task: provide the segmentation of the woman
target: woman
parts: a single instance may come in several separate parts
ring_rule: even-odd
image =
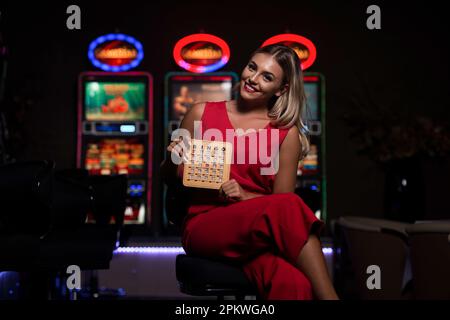
[[[188,254],[240,262],[249,280],[256,285],[261,296],[266,299],[338,299],[329,277],[318,236],[323,223],[317,219],[300,197],[294,193],[298,161],[307,154],[309,146],[301,116],[305,101],[300,61],[294,51],[286,46],[272,45],[256,50],[242,73],[239,88],[239,98],[235,101],[195,104],[182,121],[181,127],[194,136],[194,121],[202,121],[202,130],[219,129],[225,138],[227,130],[256,130],[245,135],[247,139],[259,142],[248,144],[244,150],[234,147],[234,161],[231,165],[230,180],[222,184],[219,191],[201,189],[195,190],[183,228],[183,247]],[[247,163],[252,151],[260,155],[258,148],[271,148],[275,143],[278,147],[278,163],[273,174],[260,174],[264,166],[258,158],[258,163]],[[187,146],[179,139],[170,144],[167,149],[181,157]],[[178,168],[169,160],[163,164],[163,169],[171,171],[172,175],[180,176],[183,168],[182,163]],[[260,143],[262,134],[269,135],[269,146]],[[236,164],[236,160],[244,151],[247,162]],[[238,133],[234,137],[233,144],[241,137]],[[277,134],[279,139],[274,141],[272,137]]]

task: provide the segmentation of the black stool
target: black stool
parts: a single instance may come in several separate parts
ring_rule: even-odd
[[[176,274],[180,287],[180,291],[183,293],[196,296],[217,296],[219,300],[227,296],[234,296],[238,299],[244,299],[245,296],[257,296],[256,288],[250,283],[242,269],[236,266],[226,263],[198,257],[194,257],[182,254],[176,257]]]
[[[211,259],[180,254],[176,258],[176,276],[182,293],[197,296],[217,296],[219,300],[227,296],[234,296],[238,299],[244,299],[245,296],[257,296],[257,291],[255,287],[247,278],[243,270],[239,267],[227,262],[211,260]],[[173,184],[168,187],[166,194],[166,210],[169,223],[181,229],[184,217],[186,216],[189,196],[189,190],[180,184]]]

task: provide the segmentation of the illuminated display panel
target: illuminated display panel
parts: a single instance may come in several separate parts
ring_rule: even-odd
[[[146,96],[146,84],[137,82],[108,82],[90,81],[84,83],[85,89],[84,103],[85,119],[89,121],[127,121],[145,120]]]
[[[173,76],[171,79],[169,91],[170,92],[168,113],[169,121],[181,121],[184,116],[194,103],[208,101],[212,102],[219,101],[230,100],[232,97],[233,76],[209,76],[203,75],[201,76]]]
[[[144,174],[145,157],[144,154],[145,149],[143,144],[132,138],[128,139],[120,138],[106,138],[95,142],[90,142],[86,145],[85,168],[90,174],[97,175],[103,175],[124,174],[138,176]]]
[[[303,111],[303,118],[305,123],[310,131],[311,138],[310,139],[310,150],[308,154],[298,165],[297,174],[302,176],[309,175],[315,175],[319,174],[319,167],[320,163],[319,159],[320,147],[320,142],[314,138],[321,134],[321,116],[320,103],[321,99],[320,92],[320,84],[319,77],[304,75],[304,86],[306,98],[306,107]]]

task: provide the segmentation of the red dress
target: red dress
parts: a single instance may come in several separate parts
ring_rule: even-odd
[[[219,199],[217,190],[200,189],[194,193],[184,225],[182,243],[187,254],[240,262],[244,271],[250,281],[256,285],[261,296],[266,299],[287,299],[296,300],[313,299],[311,283],[302,272],[293,265],[312,231],[318,233],[323,224],[296,193],[272,194],[275,175],[261,175],[260,168],[270,166],[261,164],[259,160],[257,164],[238,164],[236,160],[238,151],[234,148],[234,161],[231,165],[230,178],[236,180],[242,188],[248,191],[266,195],[252,199],[231,203]],[[217,128],[226,138],[226,129],[234,129],[229,119],[225,102],[210,103],[206,103],[202,119],[202,130]],[[279,141],[281,145],[289,129],[279,129]],[[247,134],[245,139],[251,142],[251,135],[261,135],[262,131]],[[266,127],[269,137],[275,128],[269,123]],[[245,150],[247,159],[250,144],[247,144]],[[271,147],[269,138],[267,148]]]

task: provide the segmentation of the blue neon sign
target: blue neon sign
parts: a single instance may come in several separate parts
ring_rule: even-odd
[[[88,57],[92,64],[104,71],[113,72],[118,72],[127,71],[139,65],[144,56],[143,46],[138,40],[128,35],[117,33],[113,33],[101,36],[91,42],[88,51]],[[98,57],[99,53],[95,50],[101,46],[103,46],[99,52],[114,61],[115,61],[115,64],[109,64],[103,61],[103,63]],[[105,48],[108,42],[112,44],[112,48]],[[118,43],[113,44],[114,40]],[[132,49],[128,49],[131,45]]]

